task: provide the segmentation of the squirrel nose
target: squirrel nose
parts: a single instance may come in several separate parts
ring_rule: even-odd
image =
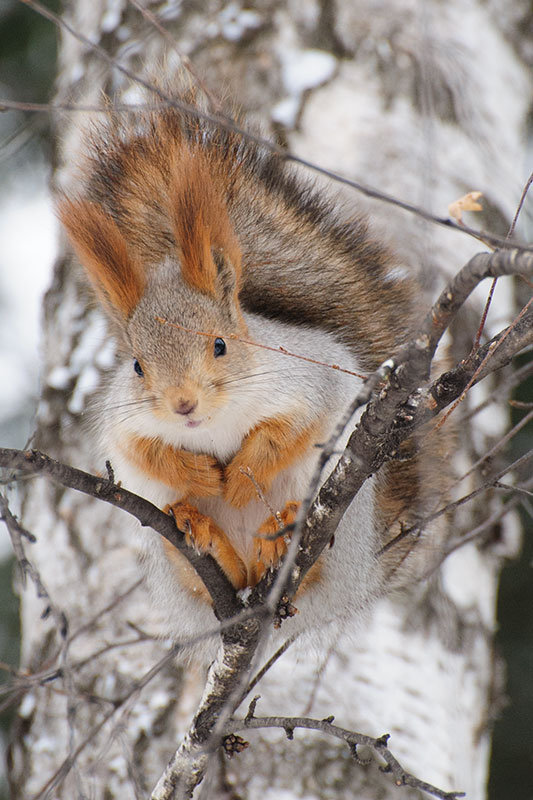
[[[197,401],[192,402],[184,400],[175,404],[174,409],[175,413],[183,415],[188,415],[192,413],[196,409],[197,405]]]

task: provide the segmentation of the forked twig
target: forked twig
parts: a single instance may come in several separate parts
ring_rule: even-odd
[[[332,737],[340,739],[348,744],[353,755],[357,756],[357,747],[362,746],[370,750],[385,763],[380,767],[381,771],[391,774],[394,784],[399,787],[408,786],[418,789],[441,800],[456,800],[465,796],[463,792],[453,791],[447,792],[419,779],[404,769],[388,747],[389,734],[375,738],[342,728],[333,724],[334,716],[319,720],[303,717],[255,717],[255,709],[259,698],[255,697],[250,705],[248,712],[243,719],[232,719],[228,724],[227,733],[252,729],[279,728],[285,730],[288,738],[292,740],[295,729],[299,728],[319,731]],[[356,764],[361,762],[356,758]]]

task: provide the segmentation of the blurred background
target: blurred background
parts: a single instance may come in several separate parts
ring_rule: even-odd
[[[34,414],[39,393],[39,326],[41,301],[51,276],[58,232],[48,187],[53,160],[49,114],[5,111],[0,116],[0,374],[2,378],[0,396],[0,447],[23,447],[30,441]],[[533,719],[533,505],[526,497],[522,510],[525,534],[521,558],[507,566],[502,575],[498,610],[500,629],[497,639],[498,652],[506,663],[507,706],[499,711],[495,727],[489,794],[490,800],[530,800],[533,796],[533,771],[530,742]],[[0,99],[46,103],[53,98],[57,31],[52,24],[16,0],[0,0]],[[0,683],[10,681],[9,667],[16,668],[18,663],[18,603],[12,589],[14,564],[6,531],[0,522]],[[0,742],[5,750],[11,716],[9,696],[0,695]],[[516,400],[529,403],[533,397],[533,379],[520,387]],[[527,449],[523,439],[512,439],[510,460]],[[0,766],[0,800],[8,798],[3,760]],[[512,411],[514,425],[526,412],[515,407]],[[533,440],[532,427],[521,435]],[[49,1],[48,7],[58,10],[58,4]],[[30,559],[32,545],[27,545]]]

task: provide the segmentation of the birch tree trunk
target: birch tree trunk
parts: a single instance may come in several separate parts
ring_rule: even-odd
[[[171,3],[149,5],[207,85],[218,95],[230,94],[262,129],[300,156],[445,217],[449,203],[471,190],[483,190],[487,203],[481,226],[504,236],[526,180],[522,161],[529,99],[525,36],[520,31],[527,3],[459,2],[380,0],[266,1]],[[23,632],[22,665],[42,680],[29,681],[20,703],[10,758],[10,779],[14,798],[147,798],[189,721],[203,683],[203,672],[192,664],[184,668],[169,659],[145,687],[128,695],[129,689],[169,652],[154,608],[141,582],[137,556],[121,512],[37,478],[24,486],[23,523],[38,539],[25,553],[38,568],[53,610],[42,619],[47,604],[30,585],[21,590]],[[378,603],[365,630],[343,636],[333,651],[309,653],[291,647],[258,685],[263,714],[334,716],[339,725],[373,735],[392,734],[391,748],[411,773],[446,790],[464,790],[470,800],[484,798],[496,677],[492,640],[495,624],[495,594],[502,558],[517,546],[512,518],[506,518],[498,536],[486,535],[454,552],[428,581]],[[42,393],[35,446],[62,461],[95,472],[106,469],[90,459],[91,433],[84,424],[84,409],[104,370],[112,366],[113,344],[97,311],[89,307],[81,279],[63,250],[45,301]],[[282,732],[250,732],[250,748],[211,774],[198,791],[201,797],[362,799],[421,796],[416,790],[398,789],[374,766],[362,769],[343,747],[312,733],[297,732],[292,742]],[[128,2],[78,0],[67,9],[67,22],[127,68],[148,79],[176,66],[177,54],[158,30]],[[429,296],[480,248],[478,242],[389,205],[344,192],[343,203],[367,208],[374,224],[420,276]],[[135,86],[87,45],[62,30],[57,101],[98,106],[102,91],[135,93]],[[503,404],[490,404],[475,420],[475,434],[464,419],[456,467],[459,474],[501,436],[508,422]],[[90,113],[57,114],[57,184],[72,182],[81,135]],[[454,332],[456,353],[467,354],[479,321],[472,308]],[[486,494],[477,508],[474,501],[453,522],[467,532],[491,515]],[[514,299],[507,285],[498,296],[488,333],[493,334],[512,313]],[[488,397],[495,385],[471,393],[471,407]]]

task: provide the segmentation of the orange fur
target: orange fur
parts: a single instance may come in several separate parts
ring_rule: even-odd
[[[319,433],[317,423],[302,430],[296,418],[281,416],[266,420],[255,426],[245,438],[239,451],[225,470],[225,480],[224,495],[226,500],[236,507],[244,507],[256,496],[256,490],[251,480],[240,471],[248,467],[263,490],[268,490],[277,474],[291,464],[300,459],[317,438]]]
[[[69,235],[71,242],[95,289],[104,302],[120,312],[122,316],[128,317],[141,299],[145,288],[145,277],[138,262],[130,257],[125,240],[114,221],[96,204],[81,200],[75,201],[63,199],[58,206],[60,217]]]
[[[204,497],[220,495],[222,488],[222,473],[218,462],[211,456],[204,454],[197,454],[177,449],[165,444],[160,439],[150,439],[137,436],[132,436],[121,446],[129,459],[137,468],[182,494],[188,496]]]
[[[279,529],[279,524],[276,517],[270,516],[261,526],[258,531],[258,535],[254,539],[254,553],[256,560],[249,572],[249,584],[253,586],[263,577],[267,567],[276,567],[287,551],[287,539],[290,538],[290,533],[275,539],[269,539],[263,538],[276,533]],[[322,566],[321,562],[322,556],[320,556],[307,573],[298,589],[296,597],[299,597],[322,579]],[[289,501],[280,515],[282,524],[286,526],[296,521],[301,502]]]
[[[255,562],[251,569],[250,584],[255,585],[263,576],[267,568],[276,566],[287,551],[287,540],[291,534],[280,535],[276,538],[270,538],[280,531],[280,522],[282,527],[292,524],[296,519],[301,503],[294,501],[288,501],[282,512],[278,516],[270,515],[260,527],[254,540],[254,554]]]
[[[217,297],[217,269],[213,255],[213,249],[222,253],[228,258],[235,272],[237,280],[236,294],[238,293],[241,259],[239,246],[228,215],[222,192],[213,178],[213,170],[202,152],[181,147],[174,156],[172,167],[173,177],[170,198],[170,206],[175,238],[181,251],[181,275],[188,284],[204,293]]]
[[[207,553],[213,556],[230,581],[237,590],[245,587],[247,582],[247,571],[243,562],[237,554],[227,536],[210,517],[200,513],[197,508],[186,502],[179,502],[167,507],[165,511],[171,510],[176,522],[177,527],[185,533],[187,543],[201,553]]]

